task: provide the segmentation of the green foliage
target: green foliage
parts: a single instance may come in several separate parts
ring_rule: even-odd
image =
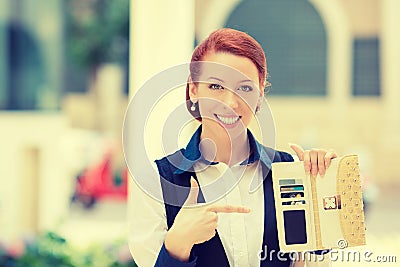
[[[65,0],[66,4],[66,27],[67,49],[67,54],[72,61],[85,67],[91,68],[95,67],[104,62],[122,62],[128,57],[129,41],[129,0]]]
[[[9,257],[5,257],[5,251],[3,251],[3,257],[0,257],[0,266],[13,266],[18,267],[22,266],[39,267],[51,267],[55,266],[62,267],[73,267],[77,266],[82,267],[89,267],[93,266],[100,267],[136,267],[136,264],[131,259],[124,262],[118,259],[118,256],[124,245],[123,241],[117,242],[105,248],[104,246],[98,245],[94,245],[83,251],[70,246],[64,238],[52,232],[48,232],[42,235],[41,235],[34,241],[26,244],[25,250],[23,254],[17,258]]]

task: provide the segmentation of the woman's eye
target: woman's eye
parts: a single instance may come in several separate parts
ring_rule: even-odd
[[[252,87],[247,85],[242,85],[244,86],[241,86],[237,89],[244,92],[250,92],[254,89]]]
[[[211,84],[210,83],[209,88],[215,90],[220,90],[224,88],[220,85],[218,84],[217,84]]]

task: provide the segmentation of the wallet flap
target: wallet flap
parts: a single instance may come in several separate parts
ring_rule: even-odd
[[[337,179],[337,192],[340,196],[341,204],[341,209],[339,209],[341,229],[347,246],[357,246],[366,244],[365,235],[365,228],[363,207],[362,190],[358,159],[358,155],[352,155],[350,156],[346,156],[341,159],[338,167],[336,179]]]

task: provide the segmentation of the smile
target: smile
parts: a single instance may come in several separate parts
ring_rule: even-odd
[[[224,124],[229,125],[235,124],[241,117],[242,116],[230,116],[228,117],[216,114],[215,115],[219,121],[220,121]]]

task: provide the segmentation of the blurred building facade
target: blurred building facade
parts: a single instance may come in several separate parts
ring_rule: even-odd
[[[88,75],[89,71],[80,66],[71,66],[71,61],[67,45],[70,40],[67,24],[67,13],[73,12],[65,8],[79,1],[52,1],[0,0],[0,85],[0,123],[1,127],[0,142],[1,149],[0,188],[0,242],[12,241],[25,236],[31,236],[46,230],[62,231],[62,226],[68,220],[71,196],[77,174],[85,168],[98,162],[105,150],[110,148],[110,139],[115,151],[115,168],[122,168],[123,158],[120,142],[122,120],[127,103],[125,66],[114,62],[103,62],[96,67],[96,80]],[[98,1],[80,1],[78,8],[88,7]],[[129,14],[129,1],[122,0],[117,2],[125,6],[126,13]],[[105,29],[104,25],[97,25],[101,29]],[[83,14],[84,19],[88,19],[87,14]],[[76,71],[71,76],[71,69]]]
[[[319,1],[321,0],[279,1],[238,0],[224,1],[205,0],[196,2],[196,40],[203,40],[212,30],[222,27],[230,27],[246,31],[260,41],[265,49],[272,88],[267,98],[275,118],[277,142],[277,147],[288,150],[287,142],[297,142],[308,148],[317,147],[333,147],[341,154],[350,153],[360,154],[361,168],[378,183],[394,183],[399,181],[397,155],[400,151],[400,87],[399,83],[400,35],[395,25],[400,22],[397,15],[400,10],[400,2],[393,0],[351,0]]]
[[[131,0],[130,90],[132,94],[152,75],[173,65],[189,62],[194,43],[199,42],[215,29],[228,26],[246,31],[260,41],[266,50],[272,87],[267,99],[275,116],[277,148],[289,151],[288,142],[298,143],[306,147],[333,147],[341,154],[358,152],[362,157],[362,166],[376,183],[390,185],[399,182],[397,156],[400,152],[400,34],[396,28],[400,23],[400,2],[396,0],[308,0],[286,1],[286,9],[279,7],[283,0],[225,0],[177,0],[167,1],[145,0]],[[71,181],[74,174],[68,150],[78,143],[84,143],[88,135],[80,136],[75,129],[99,132],[118,139],[121,135],[121,126],[128,98],[124,92],[124,75],[117,65],[104,65],[98,69],[101,77],[81,92],[65,90],[64,19],[64,1],[45,1],[1,0],[0,5],[0,58],[8,60],[0,60],[0,123],[1,127],[0,214],[0,235],[5,239],[13,239],[26,232],[34,232],[54,227],[67,215]],[[16,71],[11,67],[20,59],[28,64]],[[83,161],[87,159],[75,150],[73,158]],[[283,47],[294,56],[284,59]],[[21,39],[26,46],[16,47],[9,43],[18,44]],[[303,60],[295,67],[291,58]],[[295,25],[297,32],[290,31],[290,25]],[[14,31],[26,32],[23,38]],[[294,39],[280,40],[289,34]],[[303,19],[312,18],[312,25]],[[315,31],[306,30],[310,25]],[[296,8],[289,7],[296,2]],[[184,100],[184,92],[179,96]]]
[[[4,1],[0,2],[0,81],[0,119],[1,129],[0,142],[2,149],[0,156],[1,161],[0,176],[0,224],[2,240],[15,239],[24,233],[33,234],[39,230],[53,225],[64,211],[68,201],[64,187],[68,181],[67,171],[60,156],[62,152],[58,149],[59,137],[68,129],[65,116],[59,110],[62,82],[63,24],[61,2],[56,0],[49,3],[45,1]]]
[[[400,135],[399,74],[399,57],[400,37],[395,25],[398,21],[399,3],[394,0],[347,1],[343,0],[328,1],[318,0],[241,0],[201,0],[183,4],[178,1],[169,4],[164,13],[156,0],[145,5],[140,1],[133,1],[132,13],[136,19],[131,28],[132,50],[130,81],[130,89],[133,94],[146,79],[167,67],[190,60],[192,46],[185,41],[194,35],[196,45],[212,31],[222,27],[235,28],[247,32],[258,40],[266,52],[271,85],[267,98],[275,118],[277,147],[289,151],[288,142],[299,143],[307,148],[318,147],[335,148],[340,155],[350,153],[359,154],[363,173],[379,184],[398,183],[397,155],[400,151]],[[194,14],[194,29],[189,29],[192,21],[187,18],[178,22],[170,17],[179,14]],[[157,16],[150,16],[146,9],[152,10]],[[153,154],[161,156],[161,149]],[[160,23],[168,20],[172,24]],[[177,38],[176,32],[183,32]],[[169,10],[172,5],[175,11]]]

